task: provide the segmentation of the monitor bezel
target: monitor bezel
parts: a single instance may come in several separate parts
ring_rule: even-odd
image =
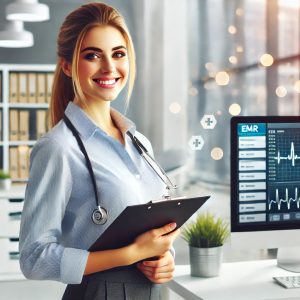
[[[238,203],[238,164],[238,145],[237,124],[242,123],[300,123],[300,117],[296,116],[236,116],[231,118],[231,127],[230,136],[231,146],[230,161],[231,187],[231,191],[230,195],[231,201],[231,232],[238,232],[261,231],[284,230],[296,229],[300,229],[300,220],[298,223],[256,224],[238,224],[238,214],[236,210]]]

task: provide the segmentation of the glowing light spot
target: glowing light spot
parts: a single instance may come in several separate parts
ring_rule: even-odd
[[[231,115],[236,116],[240,114],[241,112],[241,106],[239,105],[240,104],[234,103],[230,105],[229,108],[229,112]]]
[[[231,34],[236,34],[237,30],[237,28],[235,26],[231,25],[228,27],[228,32]]]
[[[242,46],[238,46],[237,45],[236,50],[238,53],[242,53],[244,50]]]
[[[300,93],[300,80],[299,80],[295,82],[294,88],[297,93]]]
[[[224,71],[221,71],[216,74],[215,80],[217,84],[223,86],[228,85],[230,78],[228,73]]]
[[[279,86],[275,89],[277,90],[275,91],[277,96],[281,98],[285,97],[287,95],[287,91],[285,87],[283,86]]]
[[[229,58],[229,62],[233,64],[237,64],[238,61],[236,56],[230,56]]]
[[[272,56],[272,55],[265,53],[267,54],[263,54],[260,58],[260,61],[263,66],[268,67],[272,65],[274,61],[273,57]]]
[[[211,157],[215,160],[221,160],[223,157],[223,150],[221,148],[217,147],[216,147],[212,149],[211,152]]]
[[[170,104],[169,108],[170,112],[174,113],[175,114],[179,113],[181,111],[181,107],[179,103],[175,102],[174,102]]]
[[[242,16],[244,12],[242,8],[237,8],[236,11],[236,15],[238,16]]]
[[[215,113],[220,116],[222,115],[222,111],[219,110]]]

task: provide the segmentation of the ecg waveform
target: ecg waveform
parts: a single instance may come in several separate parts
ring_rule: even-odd
[[[287,209],[290,210],[291,204],[292,202],[296,202],[298,210],[300,206],[300,199],[298,196],[298,189],[296,186],[295,191],[294,198],[289,198],[288,190],[286,187],[285,192],[285,198],[283,199],[280,198],[278,189],[276,189],[276,193],[275,200],[270,200],[268,206],[269,206],[269,210],[271,210],[273,204],[277,205],[278,210],[282,209],[281,208],[282,203],[286,203],[287,205]]]
[[[277,162],[279,166],[281,160],[287,160],[292,161],[292,165],[293,167],[295,166],[295,162],[296,160],[300,160],[300,155],[299,157],[296,153],[295,155],[294,143],[292,141],[291,143],[291,147],[290,154],[287,156],[280,156],[280,152],[279,150],[277,156],[274,157],[274,158]]]

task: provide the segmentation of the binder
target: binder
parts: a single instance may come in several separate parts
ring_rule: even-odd
[[[19,94],[18,88],[19,84],[19,78],[18,73],[12,72],[10,73],[9,74],[9,102],[14,103],[18,102]]]
[[[29,174],[28,155],[28,146],[19,146],[18,149],[18,167],[19,175],[18,173],[20,179],[27,179]]]
[[[27,73],[19,73],[19,102],[24,103],[28,102],[28,97],[27,80]]]
[[[36,87],[36,73],[28,73],[28,101],[29,103],[33,103],[37,102]]]
[[[2,110],[0,110],[0,138],[1,142],[3,139],[3,135],[2,128],[3,128],[2,121]]]
[[[50,103],[51,99],[52,89],[54,74],[49,72],[48,72],[46,76],[47,77],[46,90],[46,102],[49,103]]]
[[[46,101],[46,77],[45,73],[37,73],[37,102],[40,103],[45,103]]]
[[[37,110],[36,113],[36,136],[37,140],[39,138],[46,133],[47,129],[47,111],[45,110]]]
[[[9,157],[10,173],[12,180],[18,179],[18,151],[16,147],[13,147],[9,148]]]
[[[178,228],[182,226],[211,196],[202,196],[204,197],[184,198],[177,198],[169,200],[152,201],[148,203],[136,205],[128,206],[123,211],[104,232],[89,249],[91,251],[108,250],[123,247],[132,243],[137,236],[149,230],[161,227],[169,223],[176,222]]]
[[[10,127],[9,136],[11,141],[17,141],[19,138],[19,115],[18,110],[12,109],[11,109],[9,113],[10,120],[9,118]]]
[[[0,101],[3,102],[3,98],[2,85],[2,72],[0,72]]]
[[[19,113],[19,140],[25,140],[25,141],[29,140],[29,111],[27,110],[20,110]]]

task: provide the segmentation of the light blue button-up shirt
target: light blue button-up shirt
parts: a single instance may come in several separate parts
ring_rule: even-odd
[[[136,131],[133,123],[115,110],[111,108],[111,116],[115,124],[121,131],[125,141],[125,145],[108,135],[91,120],[80,107],[70,102],[65,112],[80,134],[90,159],[94,171],[99,194],[100,205],[108,211],[108,221],[103,225],[95,225],[92,220],[92,212],[97,208],[92,184],[84,156],[81,152],[75,138],[62,120],[37,142],[32,151],[30,161],[30,175],[26,191],[21,223],[20,238],[20,262],[21,270],[27,278],[55,280],[65,283],[81,283],[88,256],[87,250],[114,220],[128,205],[144,203],[154,199],[161,198],[165,191],[165,185],[158,176],[136,150],[129,136],[125,134],[128,130],[138,137],[151,154],[152,148],[148,140],[141,134]]]

